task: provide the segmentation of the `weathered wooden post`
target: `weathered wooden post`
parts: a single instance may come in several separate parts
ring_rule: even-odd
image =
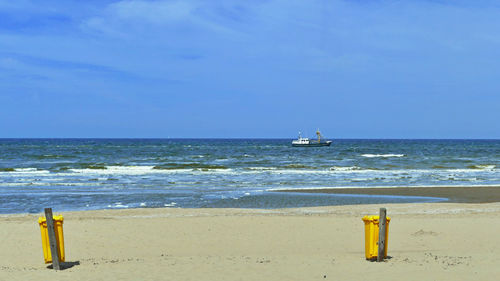
[[[378,249],[377,262],[382,262],[385,256],[385,248],[386,240],[385,242],[386,232],[386,209],[384,208],[380,208],[379,221],[379,236]]]
[[[50,208],[45,208],[45,214],[49,239],[51,253],[52,259],[53,269],[58,270],[60,270],[60,266],[58,248],[55,231],[53,219],[52,209]]]

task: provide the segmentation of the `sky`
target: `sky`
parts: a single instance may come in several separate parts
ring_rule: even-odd
[[[317,128],[328,138],[500,138],[500,1],[378,0],[285,0],[149,1],[135,0],[113,1],[54,1],[0,0],[0,138],[40,137],[159,138],[295,138],[299,130],[311,137]]]

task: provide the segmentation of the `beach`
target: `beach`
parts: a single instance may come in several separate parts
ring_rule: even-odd
[[[66,250],[66,269],[59,271],[48,269],[43,259],[37,214],[0,215],[0,280],[383,280],[496,280],[500,273],[497,257],[500,247],[497,242],[500,229],[500,203],[473,204],[469,203],[422,203],[418,204],[379,204],[280,209],[203,209],[157,208],[64,212],[64,235]],[[365,215],[377,215],[380,207],[385,207],[391,219],[389,230],[388,253],[389,258],[382,263],[366,261],[364,255],[364,228],[361,218]]]

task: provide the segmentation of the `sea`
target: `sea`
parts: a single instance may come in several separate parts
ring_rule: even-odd
[[[281,190],[321,188],[415,187],[422,186],[471,186],[500,185],[500,140],[367,140],[347,139],[333,140],[331,147],[291,147],[291,139],[0,139],[0,214],[27,213],[38,213],[51,206],[55,211],[168,207],[173,208],[256,208],[268,209],[333,205],[420,202],[439,202],[447,198],[362,195],[311,194],[298,192],[274,192]]]

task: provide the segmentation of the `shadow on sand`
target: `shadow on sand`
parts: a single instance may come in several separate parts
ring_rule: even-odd
[[[80,265],[80,263],[79,261],[76,261],[72,262],[61,262],[60,265],[61,270],[63,270],[71,268],[77,265]],[[53,269],[53,265],[52,264],[47,266],[48,269]]]
[[[372,262],[377,262],[377,258],[375,257],[376,258],[368,259],[366,260]],[[392,256],[388,256],[384,258],[383,261],[389,260],[393,258]]]

